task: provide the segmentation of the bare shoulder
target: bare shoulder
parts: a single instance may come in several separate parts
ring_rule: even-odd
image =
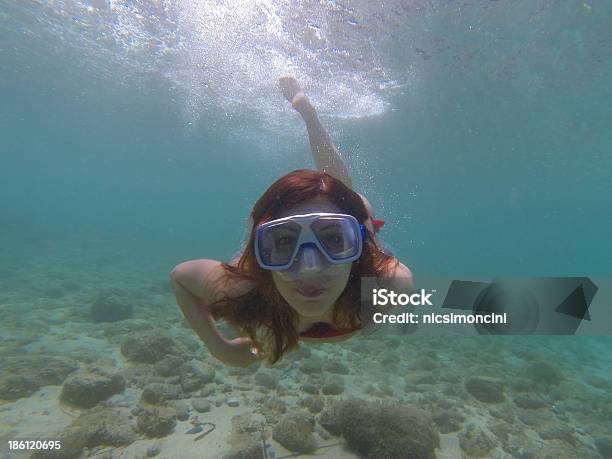
[[[254,283],[250,281],[236,278],[228,273],[220,261],[209,259],[199,259],[197,260],[191,260],[181,263],[174,268],[171,273],[171,278],[181,284],[190,291],[201,298],[205,298],[212,302],[225,297],[235,297],[246,293],[254,287]]]
[[[383,277],[389,280],[389,287],[395,290],[400,291],[413,290],[413,275],[410,269],[405,265],[395,258],[393,258],[385,267],[383,271]]]

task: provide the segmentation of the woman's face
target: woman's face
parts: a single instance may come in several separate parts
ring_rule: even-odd
[[[317,247],[302,247],[292,266],[286,272],[273,270],[272,275],[276,287],[285,300],[302,316],[313,318],[325,315],[331,311],[336,301],[346,287],[352,267],[352,263],[334,265],[330,263]],[[342,210],[326,199],[322,198],[316,198],[305,202],[279,216],[278,218],[293,215],[319,212],[342,213]],[[309,250],[308,257],[310,257],[309,263],[304,263],[305,250]],[[312,257],[316,257],[316,263],[312,263]]]

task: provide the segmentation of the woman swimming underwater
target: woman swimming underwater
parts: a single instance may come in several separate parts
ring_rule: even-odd
[[[255,203],[250,216],[250,233],[245,247],[241,255],[226,263],[208,259],[185,261],[171,271],[171,280],[178,304],[189,322],[214,357],[229,365],[245,367],[263,357],[273,364],[284,354],[297,348],[299,341],[336,342],[354,335],[363,326],[360,315],[360,279],[365,276],[391,279],[403,288],[412,289],[412,273],[408,268],[381,248],[376,236],[384,221],[373,219],[373,210],[366,198],[352,190],[352,183],[345,165],[318,118],[316,111],[293,77],[282,77],[279,82],[282,92],[306,123],[311,149],[318,171],[303,169],[292,172],[278,179]],[[214,323],[223,318],[238,331],[241,337],[229,340],[220,333]]]

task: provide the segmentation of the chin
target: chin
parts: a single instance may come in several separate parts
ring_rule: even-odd
[[[334,304],[337,299],[337,295],[332,295],[328,292],[318,297],[310,298],[306,298],[298,293],[291,294],[291,301],[288,302],[304,316],[316,316],[329,310]]]
[[[315,305],[311,304],[307,304],[295,302],[291,302],[290,304],[301,316],[306,317],[318,317],[323,315],[329,311],[333,306],[333,302],[331,305],[328,303],[322,304],[320,303]]]

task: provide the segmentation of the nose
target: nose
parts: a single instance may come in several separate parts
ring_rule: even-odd
[[[322,261],[321,257],[322,255],[317,247],[312,243],[305,243],[300,249],[298,256],[298,267],[301,272],[317,272],[321,271],[322,267]]]

